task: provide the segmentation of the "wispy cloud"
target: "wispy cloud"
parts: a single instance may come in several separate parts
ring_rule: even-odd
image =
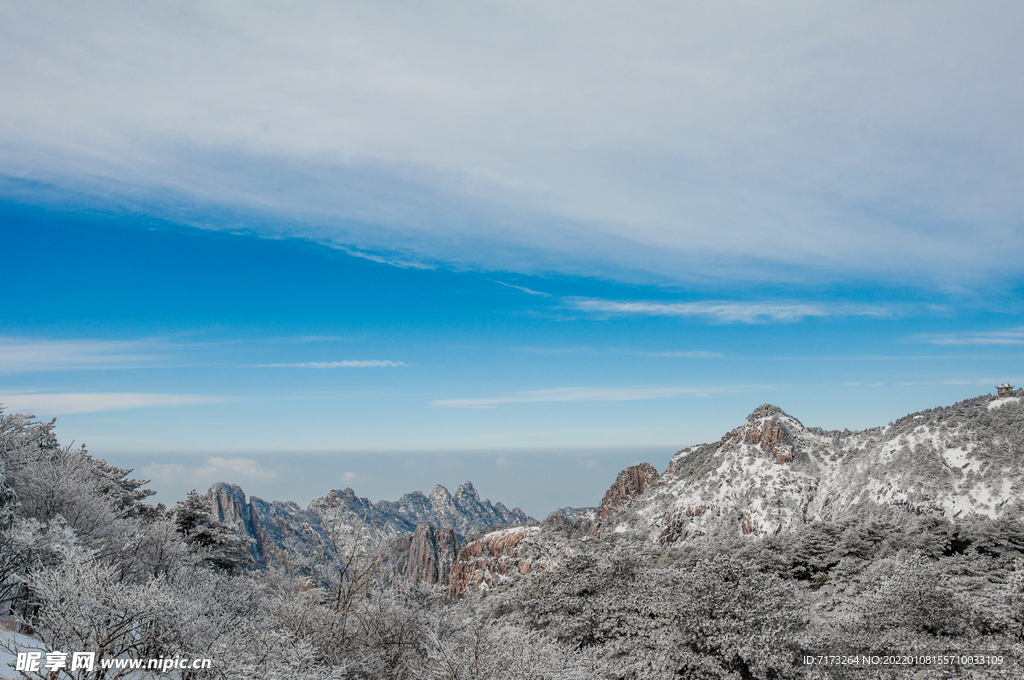
[[[947,282],[1016,273],[1023,235],[1012,227],[1022,206],[1018,59],[1020,8],[984,3],[913,6],[898,30],[878,31],[890,18],[885,4],[852,10],[821,3],[782,13],[766,3],[735,17],[729,8],[674,4],[568,3],[519,7],[495,2],[468,14],[453,4],[358,5],[351,3],[271,5],[214,13],[201,4],[185,10],[150,2],[104,7],[18,3],[0,21],[0,52],[11,76],[4,80],[0,153],[7,176],[41,178],[61,188],[76,187],[130,204],[159,203],[194,221],[193,205],[259,213],[251,228],[273,235],[296,235],[340,246],[359,256],[412,267],[422,259],[517,271],[564,271],[600,275],[636,269],[674,278],[724,272],[748,278],[812,280],[854,274]],[[947,54],[943,70],[919,55]],[[946,85],[964,83],[970,97]]]
[[[400,268],[407,268],[425,270],[435,269],[433,265],[409,259],[394,258],[390,258],[375,254],[336,244],[332,244],[333,247],[355,257]]]
[[[645,351],[623,350],[622,353],[629,356],[636,356],[652,358],[679,358],[702,359],[720,358],[724,355],[720,352],[706,351],[663,351],[659,352],[651,351]]]
[[[622,355],[635,357],[656,358],[680,358],[703,359],[720,358],[724,356],[721,352],[698,350],[685,350],[653,351],[615,348],[606,348],[602,349],[592,347],[583,346],[579,347],[548,348],[542,347],[522,347],[516,349],[542,354],[581,354],[594,356],[613,355]]]
[[[0,372],[44,371],[51,370],[132,368],[147,365],[166,359],[165,355],[157,353],[158,345],[153,341],[52,340],[31,339],[5,337],[0,339]]]
[[[843,304],[835,305],[795,302],[751,302],[729,301],[673,302],[641,301],[619,301],[580,297],[568,297],[563,300],[569,308],[606,316],[635,315],[677,317],[699,317],[722,323],[749,323],[793,322],[810,317],[833,317],[856,316],[884,317],[893,316],[893,309],[884,306],[861,304]]]
[[[700,396],[726,391],[722,388],[712,387],[627,386],[629,387],[568,387],[516,392],[494,397],[449,399],[433,401],[431,405],[458,408],[492,408],[498,405],[516,403],[571,402],[598,402],[643,400],[667,398],[683,395]]]
[[[921,335],[916,337],[931,344],[942,345],[1013,345],[1024,344],[1024,327],[1015,327],[1008,330],[942,334]]]
[[[273,368],[302,368],[323,369],[346,368],[389,367],[407,366],[404,362],[399,361],[381,360],[343,360],[345,361],[322,362],[283,363],[267,364],[258,364],[254,367]]]
[[[546,297],[551,297],[551,294],[543,292],[533,290],[529,288],[506,283],[499,281],[494,281],[494,283],[510,288],[512,288],[531,295]]]
[[[39,392],[0,395],[0,402],[9,411],[37,414],[52,415],[114,411],[150,407],[165,407],[222,402],[228,400],[224,397],[206,395],[184,394],[137,393],[53,393]]]

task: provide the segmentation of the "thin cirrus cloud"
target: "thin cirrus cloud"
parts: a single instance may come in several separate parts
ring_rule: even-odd
[[[674,302],[642,301],[619,301],[580,297],[567,297],[562,300],[570,309],[606,316],[628,316],[632,315],[674,317],[697,317],[720,323],[750,323],[795,322],[810,317],[839,317],[862,316],[883,318],[893,316],[894,312],[890,307],[862,304],[839,304],[835,305],[795,302],[750,302],[728,301]]]
[[[623,354],[630,356],[637,356],[651,358],[675,358],[706,359],[721,358],[724,356],[722,353],[713,351],[663,351],[659,352],[647,351],[639,351],[623,350]]]
[[[602,349],[584,346],[582,347],[566,347],[558,348],[536,347],[524,347],[519,349],[530,352],[544,354],[582,354],[594,356],[612,354],[619,354],[632,357],[657,358],[713,359],[725,356],[721,352],[702,350],[686,350],[652,351],[614,348]]]
[[[300,368],[323,369],[348,368],[391,367],[407,366],[404,362],[387,360],[342,360],[344,361],[321,362],[282,363],[268,364],[258,364],[254,367],[269,368]]]
[[[651,386],[628,386],[626,387],[568,387],[516,392],[494,397],[445,399],[431,402],[435,406],[476,409],[492,408],[505,404],[563,402],[607,402],[645,400],[667,398],[684,395],[701,396],[724,391],[723,388],[712,387],[708,388]]]
[[[917,336],[923,341],[936,345],[968,345],[991,346],[1024,344],[1024,326],[1000,331],[990,331],[925,335]]]
[[[499,285],[518,290],[531,295],[545,297],[551,297],[551,294],[539,291],[536,291],[526,287],[506,283],[499,281],[494,281]]]
[[[166,360],[166,354],[160,353],[155,341],[53,340],[9,338],[0,338],[0,372],[19,372],[61,370],[135,368],[150,365]]]
[[[112,393],[58,393],[39,392],[0,395],[0,403],[9,411],[38,414],[55,415],[115,411],[151,407],[168,407],[223,402],[227,398],[218,396],[189,394],[136,393],[132,392]]]

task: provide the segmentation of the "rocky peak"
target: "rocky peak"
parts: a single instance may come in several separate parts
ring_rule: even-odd
[[[745,445],[752,445],[770,456],[774,456],[776,463],[780,464],[792,462],[796,448],[797,436],[806,429],[799,420],[788,414],[779,407],[767,403],[760,406],[749,415],[746,423],[723,436],[720,445],[723,452]]]
[[[452,496],[444,486],[436,485],[430,494],[429,497],[430,502],[434,505],[448,505],[451,501]]]
[[[237,485],[220,482],[213,485],[207,492],[207,497],[211,504],[211,513],[217,521],[226,522],[244,521],[246,514],[246,498],[242,489]]]
[[[248,549],[255,565],[262,566],[266,564],[266,557],[263,553],[263,547],[264,533],[261,529],[257,515],[253,511],[251,504],[246,502],[245,492],[237,485],[220,482],[210,487],[206,495],[210,504],[211,514],[215,520],[235,527],[238,532],[255,540]]]
[[[478,504],[480,503],[479,495],[470,481],[466,481],[458,487],[454,496],[454,501],[460,505],[465,505],[469,503]]]
[[[615,507],[629,504],[633,499],[642,494],[658,479],[658,472],[654,467],[647,463],[628,467],[621,471],[613,484],[605,494],[600,507],[599,517],[602,521],[609,516]]]
[[[769,403],[765,403],[756,408],[747,418],[747,422],[753,422],[765,418],[769,418],[776,415],[788,416],[781,407],[776,406]]]
[[[329,510],[332,514],[337,513],[341,515],[350,515],[362,522],[374,523],[374,505],[366,498],[356,496],[354,490],[350,487],[343,490],[332,490],[324,496],[313,500],[308,506],[308,510],[315,513],[319,511]]]

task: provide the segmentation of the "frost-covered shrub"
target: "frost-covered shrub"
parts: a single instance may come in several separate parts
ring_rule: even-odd
[[[970,619],[970,605],[948,586],[936,561],[916,552],[909,554],[902,554],[894,558],[891,571],[880,579],[873,592],[868,593],[863,600],[863,614],[868,627],[879,630],[901,629],[914,633],[925,633],[936,636],[953,636],[963,633]]]
[[[806,621],[805,605],[793,583],[723,554],[684,567],[648,567],[652,557],[613,549],[604,554],[578,555],[556,570],[523,580],[506,594],[488,595],[480,604],[508,612],[508,618],[574,648],[589,650],[604,662],[614,677],[647,678],[785,677],[779,669],[791,669],[794,651]]]
[[[412,677],[418,680],[591,680],[602,675],[592,654],[572,650],[535,631],[527,631],[515,626],[484,623],[474,619],[470,619],[446,635],[430,632],[422,646],[425,657],[412,668]]]

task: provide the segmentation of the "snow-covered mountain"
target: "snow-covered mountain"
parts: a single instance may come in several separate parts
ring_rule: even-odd
[[[839,520],[848,515],[891,507],[914,515],[933,514],[956,522],[973,516],[1022,518],[1024,506],[1024,390],[996,396],[988,395],[909,415],[885,426],[861,431],[828,431],[803,425],[798,419],[769,404],[759,406],[744,423],[715,442],[679,450],[661,476],[647,463],[622,470],[598,507],[560,509],[538,526],[525,526],[484,533],[463,547],[451,574],[450,593],[455,596],[473,588],[487,589],[529,573],[544,570],[587,550],[588,542],[626,533],[660,544],[678,543],[703,535],[756,537],[794,530],[810,522]]]
[[[500,502],[493,504],[488,500],[482,500],[470,481],[458,486],[454,495],[438,484],[428,496],[418,491],[403,495],[397,502],[384,500],[374,503],[357,496],[352,489],[334,490],[314,500],[305,509],[293,502],[267,501],[257,497],[247,499],[242,489],[234,484],[217,483],[207,491],[215,520],[234,524],[254,541],[252,552],[258,565],[287,561],[299,545],[309,545],[310,541],[321,544],[330,553],[329,533],[354,539],[362,535],[389,538],[415,533],[419,525],[428,524],[437,529],[450,529],[462,536],[500,525],[525,523],[531,519],[518,507],[510,510]]]
[[[746,534],[770,534],[814,520],[828,520],[871,506],[895,506],[917,514],[941,514],[948,519],[963,518],[973,513],[993,518],[1020,511],[1024,498],[1024,401],[1020,390],[1005,398],[988,395],[909,415],[888,425],[855,432],[806,427],[796,418],[768,403],[756,409],[741,426],[724,435],[720,441],[684,449],[674,456],[668,468],[630,508],[634,526],[617,525],[615,529],[641,531],[664,543],[721,530]]]

